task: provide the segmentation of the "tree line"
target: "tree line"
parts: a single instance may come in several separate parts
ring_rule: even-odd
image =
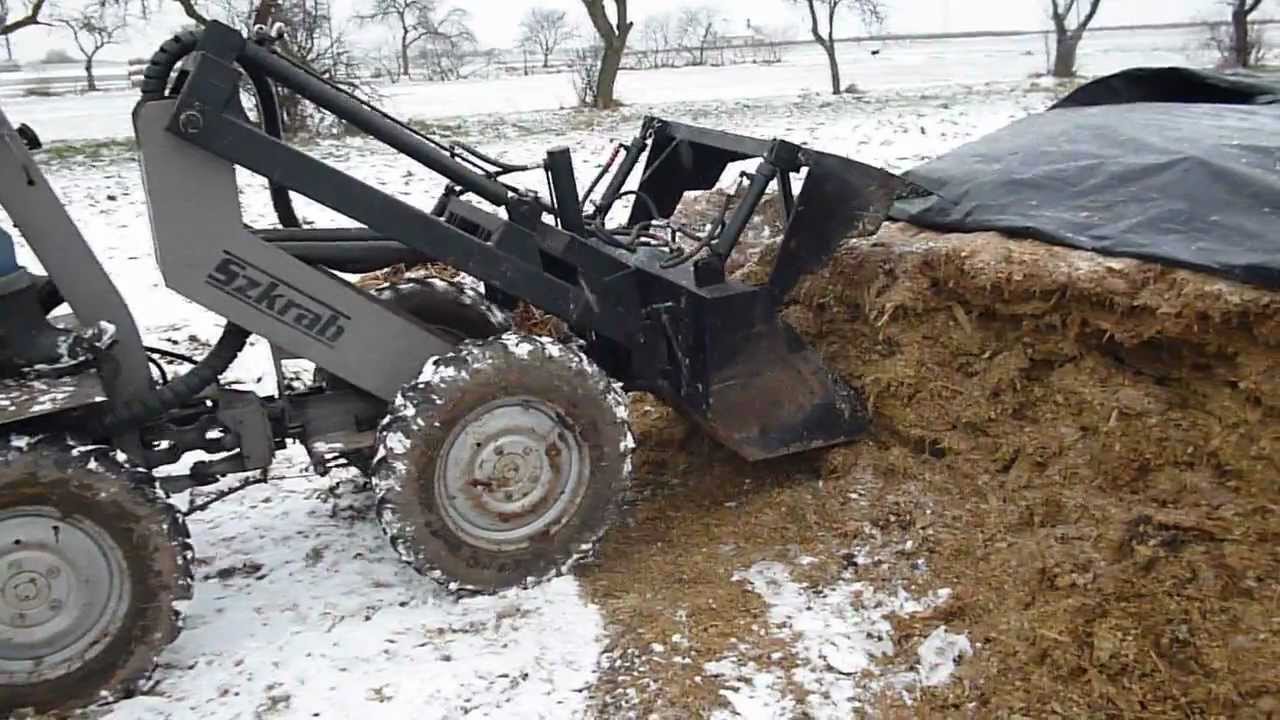
[[[375,74],[392,79],[458,80],[494,63],[495,52],[482,52],[463,0],[451,5],[443,0],[357,0],[354,26],[382,28],[386,41],[371,49],[357,51],[348,39],[352,24],[335,21],[331,0],[174,0],[195,27],[215,18],[247,31],[262,17],[287,26],[289,50],[296,58],[331,79],[355,76],[357,67],[372,68]],[[625,55],[630,52],[645,68],[708,64],[723,47],[723,14],[712,4],[692,4],[671,12],[649,15],[638,27],[632,14],[634,0],[580,0],[585,17],[574,18],[564,10],[545,7],[530,8],[520,23],[519,47],[544,68],[549,68],[553,58],[570,50],[574,82],[582,104],[606,110],[616,105],[616,88]],[[35,26],[63,29],[82,57],[88,90],[97,89],[93,62],[104,48],[121,42],[132,23],[146,20],[155,4],[167,0],[88,0],[72,10],[40,0],[0,0],[0,34],[9,46],[11,35]],[[881,32],[889,18],[887,0],[774,0],[798,7],[808,36],[826,55],[832,94],[846,92],[837,51],[837,26],[847,17],[869,32]],[[1266,0],[1215,0],[1227,9],[1223,21],[1209,23],[1207,44],[1218,53],[1224,65],[1248,67],[1261,63],[1266,55],[1264,31],[1253,19]],[[1081,42],[1104,0],[1048,0],[1046,9],[1053,37],[1051,73],[1059,78],[1075,75]],[[784,32],[750,27],[765,54],[752,59],[758,62],[779,61],[777,46]]]

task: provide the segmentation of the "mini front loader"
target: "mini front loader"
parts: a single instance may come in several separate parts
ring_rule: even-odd
[[[878,169],[785,142],[742,137],[652,117],[582,194],[566,147],[552,149],[538,166],[550,181],[547,197],[503,182],[520,169],[471,149],[432,140],[294,63],[267,32],[248,39],[222,24],[167,41],[151,60],[134,120],[157,260],[168,287],[225,318],[226,328],[209,354],[172,382],[156,383],[133,317],[6,118],[0,114],[0,201],[75,312],[63,322],[111,322],[119,340],[82,376],[5,381],[0,391],[0,710],[78,705],[134,691],[179,627],[173,604],[191,595],[191,567],[185,525],[163,495],[217,482],[224,475],[264,469],[288,440],[303,443],[319,473],[341,460],[372,474],[380,522],[405,561],[458,589],[487,592],[527,584],[565,570],[591,552],[615,514],[628,478],[632,444],[622,389],[654,392],[749,461],[851,441],[868,425],[861,400],[778,315],[779,304],[800,277],[818,267],[844,237],[873,233],[907,184]],[[313,104],[449,180],[434,208],[418,208],[309,156],[281,140],[278,88]],[[779,191],[788,222],[769,281],[758,288],[727,279],[724,264],[770,186]],[[754,161],[742,191],[705,233],[670,220],[685,192],[713,188],[731,163]],[[269,341],[281,392],[272,398],[222,387],[217,381],[254,334]],[[340,276],[422,261],[443,264],[483,281],[484,296],[443,281],[408,281],[363,291]],[[236,165],[267,178],[281,228],[252,229],[241,221]],[[563,319],[576,339],[571,345],[513,333],[506,313],[520,301]],[[362,224],[355,228],[301,228],[290,195],[299,193]],[[298,358],[315,365],[315,380],[300,387],[286,380],[281,367]],[[197,451],[214,455],[180,474],[151,475]],[[256,99],[258,122],[251,121],[241,101],[246,81]]]

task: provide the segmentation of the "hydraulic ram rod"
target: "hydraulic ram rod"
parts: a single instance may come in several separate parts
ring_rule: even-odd
[[[505,207],[511,198],[508,189],[500,183],[464,166],[409,129],[350,95],[316,77],[289,61],[256,44],[244,43],[239,59],[246,67],[260,71],[277,83],[288,88],[395,149],[494,205]]]

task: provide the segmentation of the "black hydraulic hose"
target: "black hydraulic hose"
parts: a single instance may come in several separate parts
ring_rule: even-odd
[[[168,95],[169,79],[179,62],[197,49],[201,35],[199,31],[185,31],[176,35],[168,41],[153,55],[144,71],[144,80],[142,86],[143,101],[161,99]],[[259,67],[242,67],[253,86],[263,131],[274,139],[283,140],[283,123],[278,97],[274,86]],[[288,228],[300,228],[302,225],[296,213],[288,188],[268,178],[273,207],[281,226]]]
[[[403,154],[496,206],[505,207],[510,203],[512,193],[501,183],[471,169],[449,156],[448,151],[439,149],[439,144],[353,94],[319,77],[312,71],[288,57],[257,45],[247,44],[238,61],[242,67],[261,70],[269,75],[276,84],[289,89]]]
[[[511,173],[535,170],[543,168],[543,164],[533,164],[519,165],[506,162],[489,155],[467,143],[455,141],[452,145],[451,149],[455,148],[467,153],[505,173]]]
[[[160,100],[170,95],[169,81],[177,65],[198,47],[201,35],[199,31],[183,31],[164,43],[152,56],[144,70],[141,93],[143,101]],[[283,140],[282,120],[278,98],[273,85],[260,69],[255,67],[242,67],[253,86],[258,105],[263,131],[277,140]],[[273,207],[282,227],[302,227],[287,188],[269,179],[269,186]]]
[[[217,381],[218,377],[228,369],[246,345],[251,333],[243,328],[229,323],[224,329],[221,336],[210,353],[196,364],[190,371],[157,389],[155,393],[143,398],[126,401],[123,406],[109,412],[96,420],[94,435],[108,436],[161,415],[189,402],[205,389]]]
[[[259,69],[246,69],[246,73],[254,87],[264,132],[271,137],[279,140],[283,140],[283,124],[277,95],[274,86]],[[269,179],[269,190],[274,210],[282,227],[298,228],[302,226],[294,208],[288,189]]]

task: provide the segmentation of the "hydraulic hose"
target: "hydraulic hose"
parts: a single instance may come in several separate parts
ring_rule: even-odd
[[[177,65],[197,48],[200,38],[200,31],[184,31],[169,39],[154,53],[144,71],[141,92],[143,101],[159,100],[169,96],[171,92],[169,82]],[[283,128],[279,102],[274,86],[260,69],[242,66],[254,88],[263,129],[266,134],[278,140],[283,139]],[[285,227],[302,227],[287,188],[269,180],[269,188],[273,207],[281,225]]]
[[[157,389],[154,394],[145,398],[126,402],[123,406],[100,417],[96,422],[95,435],[109,436],[177,408],[189,402],[217,380],[221,374],[227,370],[244,348],[251,333],[238,325],[228,323],[213,349],[188,372]]]
[[[278,140],[283,140],[283,124],[277,95],[274,86],[260,69],[245,69],[253,86],[258,103],[263,130],[267,135]],[[269,179],[269,190],[274,210],[281,225],[290,228],[298,228],[302,226],[293,206],[291,197],[287,188]]]

